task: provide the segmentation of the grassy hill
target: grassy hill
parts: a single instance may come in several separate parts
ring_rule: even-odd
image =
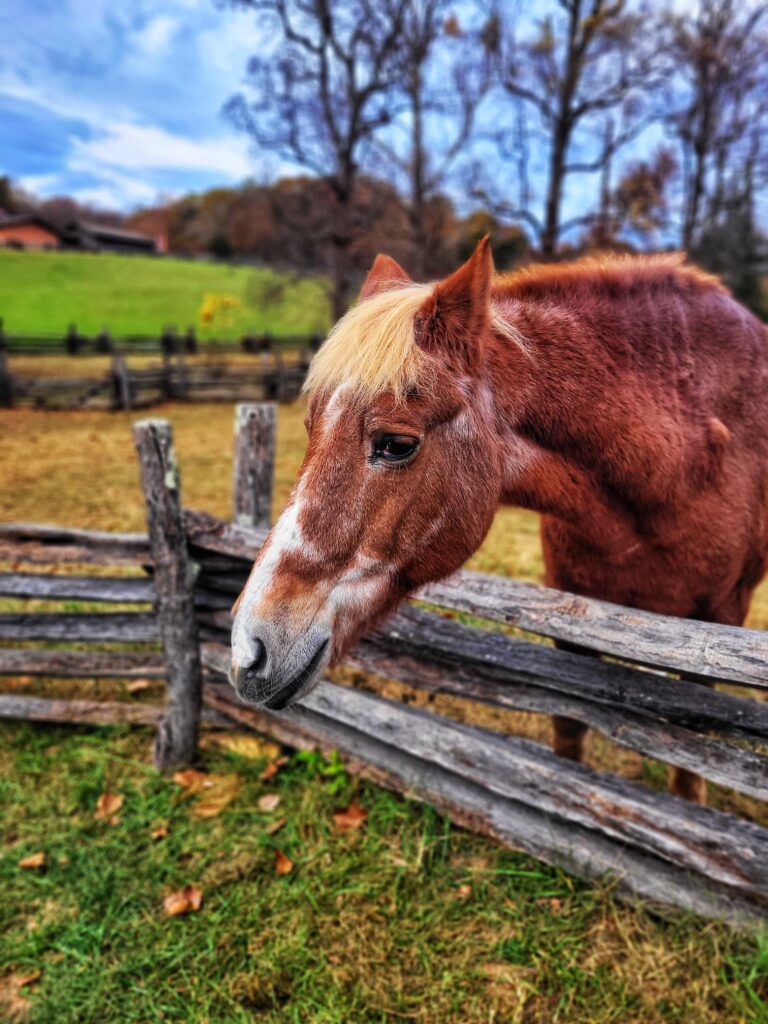
[[[266,270],[168,258],[56,252],[20,252],[0,249],[0,314],[8,333],[63,333],[72,321],[84,334],[94,334],[107,325],[114,335],[156,333],[166,324],[175,324],[181,329],[192,323],[203,337],[236,338],[246,332],[268,332],[277,335],[324,333],[329,325],[329,307],[322,281],[310,278],[300,279]],[[200,314],[206,299],[215,307],[217,298],[230,297],[235,300],[232,308],[215,313],[211,323],[201,323]]]

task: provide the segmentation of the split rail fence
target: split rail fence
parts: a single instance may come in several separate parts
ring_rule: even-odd
[[[539,743],[468,724],[364,690],[325,681],[296,707],[277,714],[242,704],[227,683],[230,608],[266,535],[274,448],[274,407],[242,407],[238,410],[233,522],[183,509],[170,429],[163,421],[143,421],[134,427],[148,515],[148,536],[13,525],[0,527],[0,559],[15,568],[0,575],[0,595],[127,604],[135,611],[0,614],[0,675],[165,678],[167,706],[44,700],[12,693],[0,697],[0,715],[41,720],[158,722],[155,761],[164,770],[193,758],[200,713],[253,728],[291,746],[339,750],[352,769],[394,790],[431,802],[458,823],[587,879],[613,878],[618,892],[751,926],[768,921],[768,829],[733,813],[697,806],[606,772],[560,759]],[[358,643],[347,662],[371,675],[400,681],[431,694],[449,694],[490,707],[571,716],[646,757],[696,771],[712,782],[758,801],[768,801],[768,705],[759,700],[699,685],[716,681],[756,692],[768,690],[768,633],[659,616],[507,579],[464,572],[419,592],[420,607],[409,604]],[[606,655],[600,659],[449,620],[422,605],[451,609]],[[133,567],[135,575],[61,575],[44,571],[63,565]],[[93,649],[117,641],[120,651]],[[39,571],[18,572],[22,563]]]
[[[201,362],[189,362],[183,352],[163,357],[162,362],[147,366],[130,366],[122,355],[112,356],[109,368],[101,377],[77,377],[39,376],[28,373],[11,373],[4,353],[0,350],[0,407],[31,406],[35,408],[128,410],[145,408],[167,401],[205,402],[294,401],[300,393],[312,354],[309,348],[297,350],[274,349],[250,356],[246,364],[233,365],[208,359]]]

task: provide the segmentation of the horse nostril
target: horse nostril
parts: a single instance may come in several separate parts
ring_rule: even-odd
[[[249,664],[243,666],[243,671],[248,677],[257,674],[265,665],[267,658],[266,646],[258,638],[253,637],[251,641],[252,655],[252,659]]]

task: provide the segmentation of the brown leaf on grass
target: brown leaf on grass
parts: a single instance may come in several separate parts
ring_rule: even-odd
[[[204,787],[206,782],[210,777],[205,773],[192,769],[177,771],[172,777],[172,781],[185,790],[185,795],[192,795],[201,791]]]
[[[277,794],[266,794],[258,799],[258,809],[265,812],[271,812],[277,809],[281,801],[281,797]]]
[[[278,875],[286,875],[290,873],[294,866],[293,862],[281,851],[277,849],[275,856],[275,869]]]
[[[168,895],[164,900],[164,911],[167,916],[177,916],[192,912],[196,912],[200,909],[202,902],[202,891],[197,885],[187,884],[182,889]]]
[[[480,970],[489,980],[505,982],[512,982],[516,981],[523,975],[530,974],[532,968],[503,962],[498,963],[490,962],[482,965]]]
[[[285,765],[288,761],[288,757],[278,757],[275,761],[271,761],[260,774],[259,778],[263,781],[267,781],[275,777],[281,767]]]
[[[166,838],[169,833],[168,824],[162,823],[151,831],[151,838],[156,841]]]
[[[265,830],[267,835],[273,835],[283,828],[287,823],[287,819],[282,818],[272,822],[267,826]]]
[[[42,973],[38,970],[23,974],[19,973],[13,973],[0,980],[0,1010],[3,1014],[2,1019],[11,1022],[20,1022],[27,1018],[30,1007],[29,1001],[20,993],[22,989],[36,982]]]
[[[207,777],[201,798],[194,803],[190,813],[196,818],[210,818],[218,816],[236,797],[240,790],[241,781],[238,775],[234,774],[226,775],[212,775]]]
[[[99,797],[96,807],[95,817],[100,820],[112,818],[122,806],[124,802],[124,797],[120,794],[105,792]]]
[[[347,808],[341,811],[334,813],[333,818],[336,829],[340,831],[350,831],[360,828],[365,822],[367,818],[367,811],[353,801]]]
[[[256,760],[265,759],[272,761],[279,757],[281,750],[277,744],[249,733],[212,733],[206,739],[206,744],[211,744],[230,753],[246,758]]]
[[[28,870],[32,870],[39,869],[45,866],[46,860],[46,855],[44,851],[40,851],[22,858],[18,863],[18,865],[21,869]]]
[[[158,680],[147,679],[145,678],[140,678],[127,683],[126,688],[127,692],[132,694],[144,691],[152,687]]]

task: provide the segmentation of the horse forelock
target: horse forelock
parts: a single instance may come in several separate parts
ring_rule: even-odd
[[[356,397],[370,402],[385,392],[391,392],[397,400],[403,400],[410,389],[416,386],[422,387],[430,379],[429,366],[434,358],[417,345],[415,323],[417,314],[432,292],[434,285],[413,283],[381,292],[360,302],[349,310],[336,324],[312,361],[304,386],[306,393],[326,392],[330,394],[343,386],[347,398]],[[505,318],[501,309],[492,303],[489,309],[489,324],[497,334],[527,351],[527,343],[517,328]]]

